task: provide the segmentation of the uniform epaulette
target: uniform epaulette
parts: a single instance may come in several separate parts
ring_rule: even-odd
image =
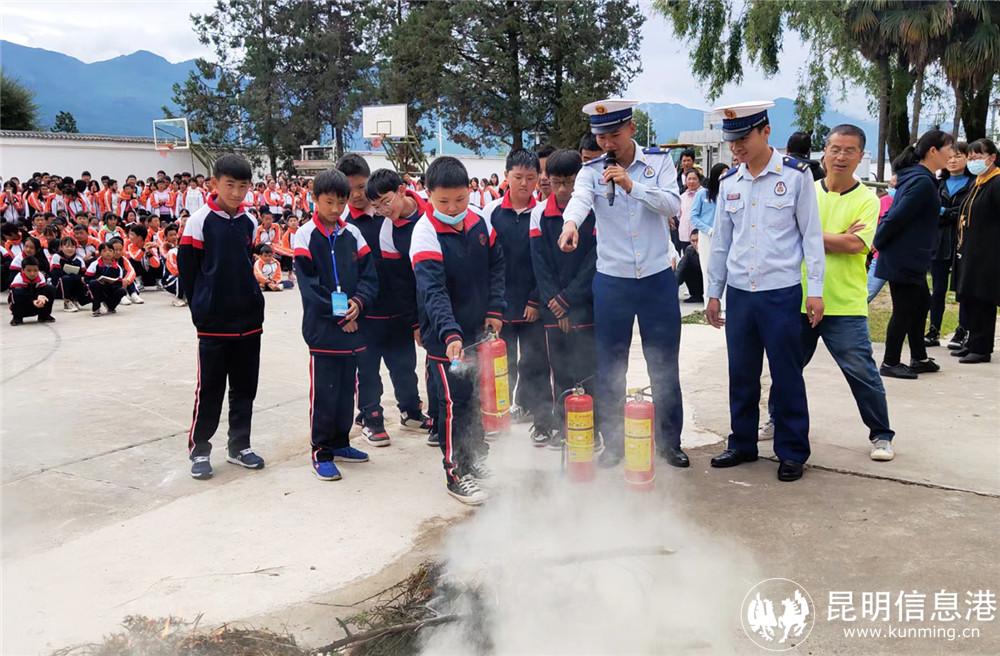
[[[783,164],[787,166],[792,167],[802,172],[810,171],[810,166],[808,162],[804,160],[792,156],[786,155],[783,158]]]
[[[731,166],[725,174],[720,177],[720,181],[725,179],[733,175],[739,170],[739,165],[735,166]]]
[[[650,146],[652,147],[643,148],[643,154],[664,154],[669,151],[662,149],[658,146]]]

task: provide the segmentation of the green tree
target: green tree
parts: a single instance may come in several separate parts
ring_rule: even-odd
[[[72,113],[65,111],[59,111],[56,115],[51,131],[53,132],[74,133],[78,133],[79,132],[75,118]]]
[[[636,133],[635,138],[640,144],[646,147],[657,145],[657,137],[656,132],[649,114],[640,108],[636,108],[633,112],[633,120],[636,126]]]
[[[957,135],[960,121],[965,125],[966,138],[970,141],[986,136],[986,126],[989,113],[990,95],[1000,76],[1000,3],[977,0],[959,0],[956,4],[954,29],[941,57],[941,63],[955,96],[955,115],[953,131]]]
[[[34,93],[26,86],[18,80],[0,73],[0,129],[9,130],[36,130],[38,126],[38,107],[34,100]]]

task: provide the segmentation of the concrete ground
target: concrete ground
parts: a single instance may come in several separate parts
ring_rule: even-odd
[[[269,295],[253,439],[269,466],[252,473],[225,463],[220,450],[215,451],[216,478],[204,483],[189,478],[185,447],[195,383],[195,341],[187,310],[170,307],[164,294],[146,294],[147,303],[100,319],[58,312],[55,325],[2,326],[2,501],[3,654],[34,654],[101,637],[129,614],[195,616],[204,612],[203,623],[241,620],[294,632],[304,644],[321,645],[341,635],[332,617],[352,612],[337,606],[353,603],[403,577],[422,559],[435,556],[451,525],[473,513],[444,494],[439,451],[426,447],[422,435],[397,430],[390,386],[385,402],[394,444],[372,454],[372,463],[344,467],[343,482],[316,482],[308,467],[308,359],[299,332],[300,308],[297,292]],[[981,637],[957,642],[929,639],[867,641],[842,635],[838,624],[825,621],[826,591],[970,591],[1000,588],[996,549],[1000,539],[1000,363],[964,367],[936,349],[944,371],[913,381],[886,380],[898,456],[892,464],[869,461],[867,439],[845,381],[821,346],[807,373],[812,423],[813,467],[799,483],[779,484],[768,460],[725,471],[707,467],[728,427],[724,336],[706,325],[683,328],[681,370],[686,418],[684,441],[693,461],[688,471],[660,467],[655,495],[694,525],[745,551],[764,575],[798,580],[818,601],[816,628],[798,653],[1000,653],[1000,619],[979,623]],[[534,451],[520,426],[498,445],[498,461],[557,471],[556,454]],[[630,383],[647,382],[638,338],[632,352]],[[746,640],[736,653],[760,653]],[[704,570],[704,585],[712,587],[716,572]],[[719,611],[734,618],[737,608]]]

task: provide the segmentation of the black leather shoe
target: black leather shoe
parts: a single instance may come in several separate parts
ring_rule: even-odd
[[[980,354],[969,352],[959,359],[959,363],[987,363],[991,361],[991,354]]]
[[[600,468],[610,468],[618,466],[623,458],[623,453],[609,448],[607,448],[598,456],[597,463]]]
[[[883,363],[880,367],[879,372],[882,377],[887,377],[903,379],[917,379],[918,375],[909,367],[901,363],[894,365],[887,365]]]
[[[964,346],[963,346],[957,350],[953,350],[949,353],[952,357],[956,357],[960,358],[964,357],[971,352]]]
[[[688,457],[681,448],[672,448],[672,447],[662,451],[661,455],[671,466],[681,468],[689,467],[690,463]]]
[[[802,477],[804,464],[788,460],[781,460],[778,469],[777,475],[779,480],[785,482],[798,480]]]
[[[758,456],[754,454],[747,454],[736,451],[732,449],[728,449],[719,455],[711,459],[711,466],[717,468],[724,468],[736,466],[748,462],[752,462],[757,460]]]
[[[916,360],[911,360],[909,367],[915,374],[923,374],[936,372],[940,371],[940,366],[935,362],[933,358],[928,358],[922,361]]]

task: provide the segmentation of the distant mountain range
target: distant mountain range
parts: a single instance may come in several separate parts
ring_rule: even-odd
[[[143,50],[108,60],[88,64],[68,55],[0,40],[0,62],[4,75],[18,79],[34,91],[42,125],[51,126],[58,111],[68,111],[74,115],[81,133],[133,136],[152,136],[152,120],[162,117],[162,106],[172,107],[172,84],[184,81],[194,66],[194,60],[171,63],[159,55]],[[674,140],[681,130],[700,130],[703,125],[703,110],[672,103],[645,103],[640,106],[651,115],[658,142]],[[793,100],[786,98],[775,98],[776,106],[771,111],[772,143],[783,146],[790,134],[796,130]],[[831,126],[845,122],[855,123],[864,129],[873,143],[877,128],[875,122],[857,119],[832,110],[824,114],[824,124]],[[470,152],[446,140],[445,152],[455,154]],[[427,139],[426,148],[437,148],[436,139]],[[641,142],[645,135],[637,135]]]

